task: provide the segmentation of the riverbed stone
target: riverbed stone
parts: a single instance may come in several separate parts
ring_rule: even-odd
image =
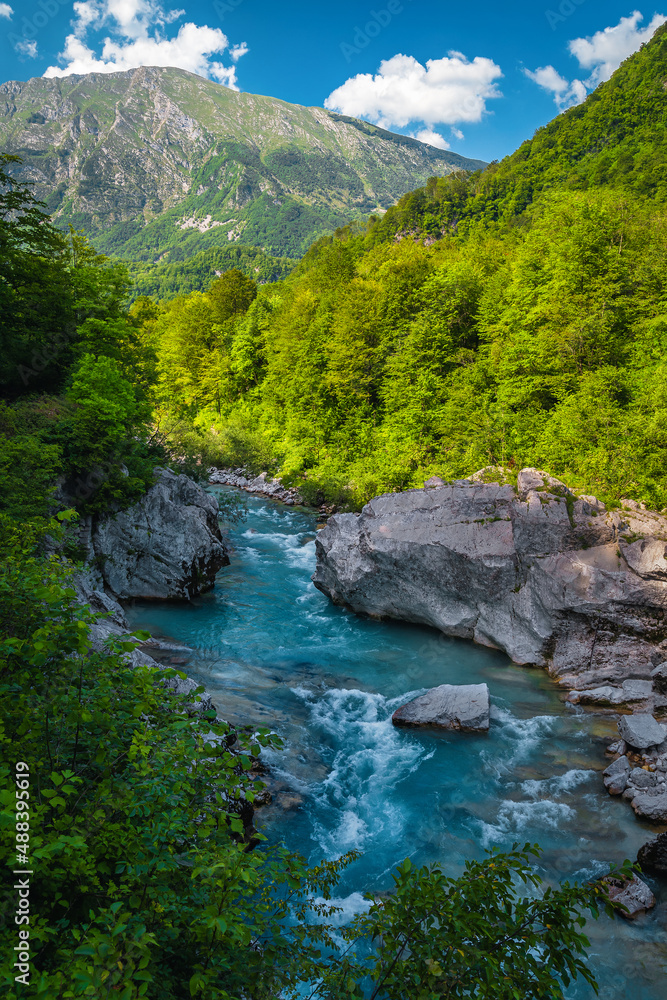
[[[317,538],[315,585],[336,603],[375,617],[399,619],[433,626],[448,635],[467,638],[505,651],[516,663],[545,666],[562,686],[582,690],[607,686],[621,688],[627,679],[649,681],[656,662],[667,661],[667,558],[667,516],[640,509],[607,510],[595,497],[576,496],[564,483],[539,469],[523,469],[516,488],[503,482],[461,480],[438,487],[383,495],[371,500],[360,514],[334,515]]]
[[[632,879],[625,880],[610,878],[603,879],[606,885],[609,898],[620,904],[625,908],[617,911],[625,919],[634,920],[640,915],[653,908],[656,904],[656,898],[648,885],[635,875]]]
[[[667,822],[667,792],[662,785],[661,787],[638,792],[631,800],[631,805],[637,816],[655,822]]]
[[[631,769],[630,762],[626,756],[622,756],[612,762],[604,772],[604,784],[611,795],[621,795],[625,790],[628,784],[628,779]]]
[[[661,744],[667,737],[667,728],[659,723],[650,713],[636,713],[621,718],[618,724],[619,733],[629,746],[639,750],[643,750]]]
[[[657,665],[651,673],[652,682],[655,690],[658,694],[667,695],[667,662],[664,662]]]
[[[212,468],[209,473],[209,482],[213,485],[227,485],[242,489],[246,492],[268,496],[288,506],[300,505],[304,503],[303,497],[296,488],[284,486],[280,477],[272,478],[265,471],[256,477],[244,469],[218,469]]]
[[[644,872],[650,875],[658,876],[663,878],[667,877],[667,833],[660,833],[658,837],[644,845],[640,849],[637,858],[638,863]]]
[[[393,714],[392,721],[396,726],[419,727],[431,726],[445,729],[472,732],[487,732],[490,724],[490,703],[488,686],[484,684],[459,686],[444,684],[402,706]]]
[[[211,588],[220,569],[229,563],[228,551],[219,527],[217,500],[186,476],[178,476],[169,470],[156,470],[156,483],[139,502],[127,510],[102,519],[93,525],[90,535],[91,550],[89,557],[99,568],[106,589],[120,599],[147,599],[187,601]]]

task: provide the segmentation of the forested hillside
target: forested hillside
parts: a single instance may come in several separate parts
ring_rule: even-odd
[[[444,228],[465,229],[478,220],[488,226],[513,225],[531,205],[551,190],[585,191],[608,187],[631,196],[640,196],[662,205],[667,201],[667,30],[663,25],[650,42],[628,60],[583,103],[558,116],[510,156],[466,178],[460,174],[452,178],[432,179],[427,186],[403,197],[395,207],[389,210],[376,230],[375,239],[392,238],[397,232],[416,226],[425,232],[438,233]]]
[[[164,424],[179,444],[201,451],[210,463],[274,467],[288,480],[304,480],[307,494],[355,507],[379,492],[419,485],[431,474],[460,478],[486,465],[539,466],[612,503],[628,495],[662,508],[667,502],[667,270],[667,214],[662,183],[667,115],[667,33],[661,28],[651,43],[630,59],[581,106],[564,113],[509,158],[479,174],[432,180],[359,234],[348,228],[316,244],[287,281],[258,290],[245,314],[216,319],[212,296],[194,295],[161,307],[143,329],[158,358],[156,396]],[[228,274],[218,282],[218,297],[238,279]]]
[[[239,244],[233,244],[200,251],[190,256],[180,248],[175,249],[164,262],[130,263],[129,270],[132,281],[132,296],[150,296],[162,301],[195,291],[207,291],[216,278],[228,270],[237,269],[261,285],[286,278],[297,264],[297,260],[285,257],[272,257],[256,247]]]

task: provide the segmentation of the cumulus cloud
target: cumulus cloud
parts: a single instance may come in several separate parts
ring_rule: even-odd
[[[12,8],[9,4],[5,3],[0,3],[0,17],[8,19],[12,19],[11,18],[14,12]]]
[[[644,18],[640,11],[634,11],[630,16],[622,18],[616,26],[606,28],[587,38],[580,38],[570,41],[568,47],[571,54],[578,60],[580,68],[591,73],[587,78],[569,81],[562,77],[551,64],[535,71],[525,70],[526,75],[544,89],[553,94],[556,105],[562,109],[581,103],[590,91],[609,79],[622,62],[650,40],[658,27],[667,22],[667,17],[661,14],[655,14],[649,24],[643,28],[639,27]]]
[[[429,129],[424,129],[412,134],[414,135],[412,137],[423,143],[445,150],[450,149],[450,145],[441,134]]]
[[[242,57],[248,53],[249,49],[246,43],[242,43],[232,47],[229,52],[230,57],[235,64]]]
[[[606,28],[589,38],[580,38],[569,42],[569,50],[577,59],[582,69],[593,70],[586,83],[590,89],[609,79],[622,62],[651,39],[656,30],[667,21],[667,17],[661,14],[655,14],[649,24],[643,29],[639,27],[644,18],[640,11],[635,11],[629,16],[621,19],[618,25]]]
[[[489,58],[477,57],[470,61],[460,52],[450,52],[448,56],[437,60],[429,60],[425,66],[412,57],[400,54],[382,62],[376,75],[361,74],[349,79],[326,98],[325,107],[352,116],[369,120],[385,128],[405,127],[412,122],[424,122],[430,132],[435,125],[462,122],[479,122],[486,111],[486,101],[502,96],[495,82],[503,75],[501,69]]]
[[[181,25],[176,35],[169,37],[166,28],[184,15],[183,9],[166,11],[157,0],[78,0],[74,5],[75,19],[59,58],[61,65],[48,67],[43,76],[50,78],[77,74],[118,72],[144,66],[177,67],[202,76],[214,79],[238,91],[235,63],[249,50],[245,44],[229,49],[229,39],[220,29],[188,23]],[[96,51],[89,37],[91,33],[108,30],[109,34],[103,39],[101,53]],[[226,65],[219,59],[228,50],[233,65]]]
[[[570,82],[560,75],[552,65],[540,68],[535,71],[525,70],[525,74],[542,88],[552,93],[556,104],[562,109],[581,103],[586,97],[588,92],[585,84],[577,79]]]

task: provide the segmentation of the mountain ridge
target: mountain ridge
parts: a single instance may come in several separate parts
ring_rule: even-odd
[[[24,159],[17,178],[31,181],[59,226],[72,225],[87,232],[101,249],[128,258],[156,260],[166,253],[172,261],[215,245],[238,242],[259,246],[273,254],[299,256],[315,238],[350,220],[386,210],[402,195],[430,177],[479,168],[483,164],[321,108],[290,104],[280,99],[236,92],[183,70],[145,67],[120,73],[11,81],[0,85],[0,146]]]

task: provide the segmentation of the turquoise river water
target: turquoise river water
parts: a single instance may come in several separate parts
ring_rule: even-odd
[[[544,672],[514,666],[504,654],[461,640],[448,639],[427,628],[363,619],[333,605],[310,583],[315,564],[316,518],[310,513],[252,497],[246,522],[231,530],[232,564],[221,571],[215,590],[186,606],[138,603],[128,612],[132,624],[195,650],[181,668],[206,685],[223,717],[240,724],[262,724],[281,734],[286,750],[270,757],[274,802],[257,815],[265,834],[317,862],[358,848],[364,855],[346,871],[339,889],[340,903],[349,916],[363,908],[363,892],[389,888],[393,867],[408,855],[416,865],[437,861],[452,875],[459,874],[466,858],[483,856],[485,848],[529,841],[542,845],[541,875],[551,881],[602,872],[606,864],[632,858],[654,831],[634,818],[629,803],[608,796],[601,781],[605,747],[615,735],[615,719],[571,709]],[[600,981],[603,1000],[667,1000],[667,896],[652,913],[632,924],[603,917],[589,928],[591,965]],[[492,723],[489,735],[438,734],[394,729],[389,718],[396,707],[436,684],[488,683],[492,699]],[[586,1000],[594,994],[585,984],[569,989],[568,1000]]]

